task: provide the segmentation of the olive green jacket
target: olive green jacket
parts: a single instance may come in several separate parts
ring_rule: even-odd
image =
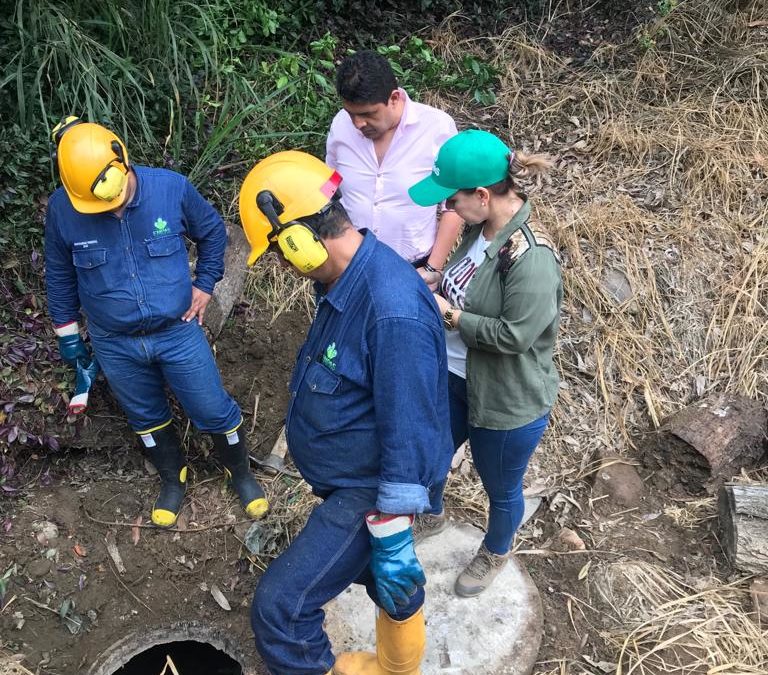
[[[458,330],[467,347],[467,384],[470,425],[499,430],[514,429],[538,419],[551,409],[557,395],[559,379],[553,360],[553,350],[559,323],[559,312],[562,299],[562,283],[559,257],[550,239],[541,229],[530,222],[530,206],[527,201],[486,249],[485,256],[466,290],[465,307],[459,318]],[[483,225],[475,225],[466,232],[460,245],[448,261],[448,265],[461,259],[480,235]]]

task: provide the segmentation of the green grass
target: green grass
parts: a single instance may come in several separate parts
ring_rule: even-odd
[[[323,31],[323,6],[330,3],[337,12],[354,7],[355,0],[329,0],[323,4],[292,0],[277,5],[261,0],[135,0],[127,3],[116,0],[16,0],[9,13],[0,16],[0,95],[5,103],[0,111],[0,150],[5,158],[0,170],[1,192],[0,244],[22,256],[41,245],[41,205],[57,181],[48,153],[49,130],[66,114],[76,114],[112,127],[126,142],[132,161],[171,167],[188,175],[204,192],[220,194],[228,204],[235,196],[240,178],[260,157],[292,146],[322,155],[328,126],[339,106],[333,86],[336,63],[347,51],[335,36]],[[471,55],[453,65],[440,60],[422,39],[414,36],[379,49],[391,58],[403,85],[414,95],[427,89],[451,89],[468,92],[482,105],[494,102],[497,72]]]

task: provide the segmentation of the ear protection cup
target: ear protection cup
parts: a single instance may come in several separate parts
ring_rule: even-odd
[[[128,179],[128,175],[116,166],[108,166],[97,178],[92,187],[91,191],[96,198],[106,201],[111,201],[118,197],[122,191]]]
[[[118,197],[122,191],[128,179],[127,166],[121,144],[116,141],[112,141],[110,148],[115,153],[116,158],[99,173],[91,187],[92,194],[99,199],[106,201],[111,201]],[[126,170],[124,171],[115,166],[116,162],[123,165]]]
[[[311,272],[327,261],[328,255],[326,247],[313,230],[305,224],[296,221],[292,221],[284,226],[277,235],[276,242],[284,258],[299,271],[305,273]]]

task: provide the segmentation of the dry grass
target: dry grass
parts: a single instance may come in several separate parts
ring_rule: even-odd
[[[550,180],[529,188],[539,217],[552,231],[564,253],[565,300],[557,355],[563,383],[550,427],[531,464],[527,480],[551,495],[559,491],[584,497],[586,481],[599,454],[632,455],[635,434],[658,425],[663,418],[704,395],[729,390],[768,402],[768,109],[765,104],[768,78],[768,1],[732,3],[725,0],[681,0],[671,12],[643,30],[654,46],[645,50],[635,37],[626,44],[601,46],[585,66],[574,68],[517,27],[495,37],[461,41],[451,21],[438,28],[429,44],[447,61],[471,52],[496,63],[502,78],[497,105],[479,113],[465,97],[424,92],[425,101],[451,111],[461,127],[473,124],[490,128],[520,147],[556,156],[558,168]],[[591,569],[589,580],[602,602],[612,609],[612,628],[600,634],[614,655],[616,675],[670,673],[746,674],[768,672],[768,635],[750,618],[744,584],[720,585],[712,579],[705,588],[666,569],[644,563],[623,562]],[[249,292],[278,315],[289,304],[302,303],[312,312],[307,288],[273,266],[258,265],[249,282]],[[445,493],[452,513],[484,527],[487,499],[474,471],[455,471]],[[714,502],[708,499],[668,505],[663,513],[680,528],[697,527],[714,516]],[[571,655],[539,665],[539,675],[606,672]],[[284,527],[295,532],[291,518],[302,523],[312,498],[285,493],[272,497],[284,500]]]
[[[615,563],[602,565],[590,575],[595,590],[613,610],[620,629],[606,632],[603,636],[617,651],[616,675],[654,675],[658,673],[743,675],[765,673],[768,668],[768,634],[749,612],[749,593],[743,582],[722,585],[714,579],[699,582],[695,585],[664,567],[640,563]]]

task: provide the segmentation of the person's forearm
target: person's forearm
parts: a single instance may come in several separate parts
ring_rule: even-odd
[[[440,217],[435,242],[427,262],[432,267],[438,270],[442,270],[455,243],[460,233],[464,220],[452,211],[444,211]]]

